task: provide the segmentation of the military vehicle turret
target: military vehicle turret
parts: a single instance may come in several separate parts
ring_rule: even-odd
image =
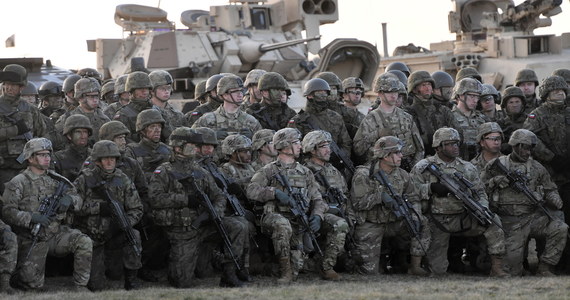
[[[552,34],[535,34],[534,29],[542,27],[549,27],[552,23],[551,17],[562,12],[561,7],[562,0],[528,0],[516,6],[512,0],[452,0],[453,10],[448,14],[449,31],[456,34],[456,40],[432,43],[429,50],[421,47],[398,47],[393,56],[383,58],[378,73],[383,73],[386,66],[393,62],[398,61],[406,63],[411,71],[424,70],[431,72],[442,70],[454,75],[462,68],[472,67],[477,69],[485,83],[493,84],[497,89],[502,89],[514,83],[516,74],[520,69],[531,69],[535,71],[539,79],[549,76],[553,70],[560,68],[570,68],[570,33],[564,33],[559,36]]]
[[[211,6],[210,11],[198,10],[186,10],[181,15],[181,21],[187,28],[177,29],[164,10],[154,7],[128,4],[116,6],[115,22],[122,27],[126,37],[122,39],[100,39],[88,41],[88,50],[97,52],[97,69],[106,78],[113,78],[134,70],[166,70],[173,76],[175,93],[172,99],[193,98],[194,84],[218,73],[232,73],[244,78],[251,69],[260,69],[280,73],[288,80],[293,91],[289,104],[293,107],[301,107],[304,100],[300,91],[302,84],[316,73],[323,71],[333,71],[341,78],[355,76],[361,78],[366,86],[371,88],[380,58],[376,47],[367,42],[354,39],[337,39],[321,49],[319,30],[320,25],[337,22],[338,18],[338,0],[230,0],[228,5]],[[315,55],[311,60],[309,53]]]
[[[26,68],[28,75],[28,81],[33,83],[38,89],[44,82],[52,81],[61,84],[69,75],[76,74],[71,70],[61,68],[53,65],[49,59],[44,62],[44,59],[40,57],[32,57],[28,58],[0,58],[0,71],[8,64],[18,64]]]

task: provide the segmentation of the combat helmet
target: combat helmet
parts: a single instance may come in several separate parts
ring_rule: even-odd
[[[284,77],[280,74],[275,72],[267,72],[259,78],[258,87],[260,91],[273,89],[284,90],[286,91],[288,96],[291,96],[291,91],[287,82]]]
[[[536,86],[539,86],[539,83],[538,78],[534,70],[530,69],[522,69],[517,72],[515,79],[515,86],[519,86],[521,83],[526,82],[534,82]]]
[[[75,83],[82,78],[81,76],[76,74],[72,74],[72,75],[67,76],[63,83],[63,92],[67,94],[69,92],[73,91],[75,87]]]
[[[364,85],[361,79],[356,77],[349,77],[345,79],[342,82],[343,91],[346,92],[347,89],[351,88],[355,88],[360,89],[363,91],[364,91]]]
[[[457,130],[453,128],[443,127],[444,128],[440,128],[434,132],[432,146],[434,148],[439,147],[443,141],[459,141],[462,139],[461,138],[458,131]]]
[[[233,154],[235,151],[244,149],[251,150],[252,145],[252,141],[247,137],[243,135],[237,134],[233,134],[226,137],[222,142],[221,151],[222,149],[222,154],[229,156]]]
[[[326,131],[322,130],[313,130],[308,133],[303,137],[302,144],[302,149],[304,153],[308,153],[316,149],[316,147],[320,144],[324,142],[328,142],[328,143],[332,142],[332,138],[330,133]]]
[[[395,75],[402,84],[407,87],[407,83],[408,77],[402,72],[398,70],[391,70],[387,72],[385,73],[387,73]]]
[[[211,91],[216,90],[217,86],[217,84],[222,77],[223,79],[224,75],[222,74],[216,74],[211,76],[207,79],[205,89],[205,93],[209,93]]]
[[[455,84],[453,91],[453,95],[452,98],[456,98],[457,96],[464,95],[464,94],[469,92],[471,93],[475,93],[480,95],[482,92],[482,84],[478,81],[476,79],[470,78],[463,78]]]
[[[552,75],[562,76],[567,83],[570,82],[570,69],[555,69],[557,70],[553,71]]]
[[[45,138],[34,138],[30,140],[24,145],[23,152],[24,160],[26,160],[30,158],[34,153],[45,150],[49,150],[51,153],[53,150],[52,143],[49,139]]]
[[[99,131],[99,139],[102,140],[112,140],[116,137],[120,135],[128,135],[130,132],[128,128],[122,122],[115,120],[104,123],[100,128]]]
[[[399,82],[399,84],[398,93],[403,96],[404,99],[406,99],[408,95],[406,86],[401,82]]]
[[[115,94],[114,90],[115,82],[116,81],[112,80],[107,82],[101,87],[101,95],[105,95],[110,92],[111,92],[114,94]]]
[[[164,70],[156,70],[154,71],[153,71],[148,75],[152,85],[152,88],[155,89],[160,86],[165,85],[170,85],[173,83],[173,79],[170,73]]]
[[[560,89],[563,90],[566,94],[568,97],[568,85],[565,80],[561,77],[556,75],[553,75],[546,78],[542,81],[542,83],[539,88],[539,95],[542,100],[546,101],[548,94],[552,91]]]
[[[91,123],[88,117],[84,115],[80,114],[73,114],[66,119],[65,122],[63,130],[63,135],[71,134],[75,129],[83,128],[88,130],[89,137],[90,136],[92,135],[93,128]]]
[[[114,93],[117,95],[119,95],[127,91],[125,87],[128,76],[128,75],[125,74],[118,77],[116,80],[114,88]]]
[[[217,135],[216,132],[212,129],[208,127],[199,127],[195,129],[198,133],[202,135],[202,143],[200,144],[212,145],[217,146],[219,143],[217,139]]]
[[[401,151],[404,146],[404,142],[398,138],[394,136],[383,136],[375,142],[373,150],[373,158],[381,159],[389,155],[394,152]]]
[[[420,84],[424,82],[430,82],[432,86],[432,88],[435,88],[435,82],[433,78],[431,76],[429,72],[425,71],[414,71],[408,78],[407,89],[408,87],[408,93],[412,93],[415,87]]]
[[[476,81],[482,82],[482,78],[479,72],[475,68],[471,67],[466,67],[459,70],[460,71],[456,74],[455,81],[456,83],[465,78],[470,78],[478,80]]]
[[[56,82],[52,81],[47,81],[41,85],[38,91],[38,96],[39,94],[40,99],[44,99],[47,97],[52,96],[56,96],[63,97],[63,92],[62,85]]]
[[[307,96],[316,91],[318,91],[322,90],[327,91],[327,94],[330,94],[330,87],[328,83],[324,80],[320,78],[314,78],[306,82],[303,88],[303,96]]]
[[[202,80],[195,85],[194,95],[194,99],[197,100],[202,99],[205,95],[206,94],[205,92],[206,80]]]
[[[294,128],[285,128],[278,130],[273,136],[273,141],[274,147],[276,150],[280,150],[285,148],[295,141],[300,141],[301,139],[301,132],[298,130]]]
[[[182,126],[173,130],[169,138],[169,145],[172,147],[183,147],[186,143],[190,143],[198,145],[203,143],[203,139],[201,134],[195,129],[187,127]]]
[[[517,145],[518,144],[522,144],[534,146],[538,143],[538,139],[537,137],[533,132],[526,129],[516,129],[512,134],[509,140],[508,144],[513,147]]]
[[[9,64],[4,67],[3,72],[5,76],[7,77],[2,79],[3,82],[9,82],[23,86],[26,86],[28,81],[27,80],[27,71],[23,66],[16,64]]]
[[[385,93],[397,92],[399,89],[399,85],[400,81],[398,80],[396,76],[390,73],[384,73],[377,78],[374,87],[374,92],[387,92]]]
[[[476,139],[479,143],[483,138],[484,136],[490,133],[500,133],[502,139],[503,138],[504,140],[504,135],[502,130],[499,124],[495,122],[487,122],[480,125],[479,125],[477,133]]]
[[[409,77],[411,72],[407,65],[401,62],[392,62],[386,67],[385,72],[387,72],[393,70],[398,70],[402,72],[408,77]]]
[[[506,109],[506,107],[507,103],[510,98],[517,97],[521,99],[523,110],[526,103],[526,99],[524,95],[524,93],[519,87],[513,86],[507,87],[504,91],[502,99],[501,104],[502,109]]]
[[[136,71],[129,74],[128,73],[127,79],[125,85],[125,91],[129,92],[133,92],[133,90],[138,89],[147,89],[151,90],[153,88],[148,74],[144,72],[140,71]]]
[[[254,69],[250,71],[249,71],[246,77],[244,84],[245,87],[249,89],[250,85],[257,85],[261,77],[266,73],[268,73],[264,70],[260,69]]]
[[[89,77],[85,77],[87,78],[82,78],[78,80],[75,84],[74,91],[75,93],[74,98],[78,99],[83,97],[83,95],[87,93],[91,93],[95,92],[99,93],[101,88],[99,83],[95,78]]]
[[[96,69],[90,68],[84,68],[82,69],[81,69],[76,73],[80,76],[84,78],[90,77],[96,79],[101,85],[102,80],[102,76],[101,75]]]
[[[252,138],[252,151],[256,151],[262,148],[266,143],[271,142],[275,133],[275,131],[271,129],[261,129],[254,133],[253,137]]]
[[[101,158],[112,157],[118,158],[122,156],[121,155],[120,151],[117,145],[113,142],[109,140],[100,140],[93,145],[93,150],[92,148],[91,156],[94,161],[99,161]]]
[[[165,121],[161,114],[158,110],[154,109],[146,109],[142,111],[137,115],[135,127],[137,133],[143,130],[148,126],[155,123],[159,123],[163,126],[165,125]]]
[[[430,74],[434,81],[434,89],[438,89],[444,87],[451,87],[451,89],[455,85],[453,77],[448,73],[443,71],[437,71]]]
[[[243,82],[241,78],[235,75],[226,75],[219,80],[217,84],[217,88],[216,90],[218,95],[222,95],[228,93],[228,91],[234,89],[238,89],[242,90],[244,87]]]
[[[37,100],[38,92],[36,85],[32,82],[30,81],[29,80],[27,84],[24,88],[21,93],[21,95],[32,95],[36,96],[36,100]]]
[[[335,73],[331,72],[320,72],[313,78],[319,78],[324,80],[328,83],[329,87],[331,87],[336,86],[338,91],[342,91],[343,87],[342,83],[340,79]]]
[[[496,104],[501,104],[501,96],[500,94],[494,86],[490,84],[482,84],[482,87],[481,98],[488,96],[493,96],[494,102]]]

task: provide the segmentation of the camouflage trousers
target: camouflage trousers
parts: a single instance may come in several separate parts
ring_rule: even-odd
[[[290,257],[293,275],[297,276],[299,272],[303,267],[305,260],[307,256],[304,250],[305,246],[304,247],[303,235],[297,223],[278,213],[267,213],[262,216],[261,225],[261,232],[271,237],[275,254],[279,258]]]
[[[12,232],[10,226],[5,224],[0,220],[0,274],[12,274],[16,267],[17,262],[18,246],[17,238],[16,234]]]
[[[324,253],[321,266],[323,270],[331,270],[336,264],[337,258],[344,250],[346,235],[349,230],[348,223],[342,218],[333,214],[326,213],[324,216],[324,220],[323,225],[319,232],[321,235],[325,234],[325,240]]]
[[[213,224],[201,227],[196,230],[191,227],[164,227],[166,235],[170,242],[170,249],[168,267],[168,279],[171,285],[178,288],[187,288],[191,286],[197,262],[199,245],[203,242],[210,242],[215,241],[218,245],[222,241],[219,233]],[[249,247],[249,234],[247,220],[242,217],[233,216],[231,217],[224,217],[222,221],[229,239],[232,245],[232,251],[238,260],[242,261],[242,257]],[[223,263],[234,263],[227,248],[223,246],[224,259]]]
[[[449,263],[447,256],[449,245],[449,240],[451,235],[464,236],[476,236],[483,235],[487,243],[487,249],[490,255],[494,255],[501,256],[505,254],[505,238],[504,233],[496,224],[486,227],[480,224],[472,216],[465,214],[455,214],[453,215],[431,215],[429,223],[432,241],[428,250],[428,258],[430,267],[433,273],[438,274],[446,273]],[[440,226],[442,226],[449,232],[444,232],[437,226],[435,222],[439,222]],[[501,221],[497,215],[495,215],[495,221],[501,225]]]
[[[358,272],[362,274],[378,274],[380,261],[382,240],[385,237],[405,237],[410,240],[410,254],[414,256],[425,256],[424,249],[428,249],[431,241],[431,236],[429,228],[424,220],[420,234],[420,239],[410,237],[408,230],[404,221],[399,221],[388,223],[377,223],[367,222],[356,225],[354,234],[355,242],[354,256],[359,265]]]
[[[511,275],[521,276],[523,272],[523,261],[528,238],[544,238],[546,243],[543,251],[540,255],[539,260],[550,265],[556,265],[559,261],[567,241],[568,225],[561,220],[556,218],[551,221],[543,212],[537,212],[521,216],[501,216],[501,220],[505,231],[505,241],[507,250],[505,257],[505,266]]]
[[[24,260],[30,248],[32,241],[26,237],[22,236],[18,236],[18,262],[15,275],[13,278],[17,285],[25,289],[33,289],[43,287],[45,276],[45,264],[47,255],[59,257],[62,257],[71,253],[74,255],[73,276],[74,284],[80,286],[86,286],[90,278],[90,273],[92,261],[93,245],[92,241],[89,237],[78,230],[62,225],[59,232],[54,235],[46,241],[38,241],[30,253],[29,259]]]

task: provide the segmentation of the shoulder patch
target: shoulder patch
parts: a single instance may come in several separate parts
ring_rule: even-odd
[[[288,121],[288,124],[295,124],[295,120],[291,119]]]
[[[192,116],[196,116],[201,114],[201,113],[197,111],[193,111],[191,114]]]
[[[85,166],[88,166],[92,163],[90,161],[86,161],[82,164]]]
[[[534,114],[530,114],[529,113],[528,118],[533,119],[537,118],[536,117],[536,115]]]
[[[159,169],[155,169],[153,173],[156,174],[161,174],[162,171]]]

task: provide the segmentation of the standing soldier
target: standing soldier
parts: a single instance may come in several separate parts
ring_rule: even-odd
[[[103,112],[105,112],[105,110],[109,105],[118,101],[118,100],[115,93],[114,92],[115,81],[116,80],[112,79],[107,81],[102,85],[101,90],[101,104],[104,104],[104,107],[102,107]]]
[[[126,74],[118,77],[116,80],[113,93],[117,101],[109,104],[103,111],[105,115],[106,115],[111,119],[113,119],[117,111],[118,111],[124,106],[128,104],[130,100],[129,97],[129,93],[125,89],[126,80],[128,76]]]
[[[143,212],[143,206],[133,183],[122,171],[116,168],[116,161],[121,155],[118,147],[113,141],[101,140],[94,145],[91,157],[96,165],[94,169],[84,169],[75,182],[79,194],[83,200],[83,204],[75,216],[74,223],[81,231],[87,233],[93,241],[93,256],[89,286],[91,290],[100,290],[105,288],[105,243],[123,244],[122,262],[124,269],[124,289],[129,290],[139,287],[136,281],[137,270],[141,268],[140,246],[141,242],[139,232],[132,228],[141,219]]]
[[[152,84],[149,77],[145,72],[139,71],[129,73],[125,85],[125,90],[130,94],[130,102],[115,113],[114,119],[120,121],[125,124],[131,133],[127,138],[129,141],[138,142],[140,139],[139,132],[136,125],[139,113],[146,109],[150,109],[152,106],[149,100],[151,96]]]
[[[446,274],[449,263],[447,257],[450,235],[467,236],[477,236],[483,234],[486,240],[488,251],[491,257],[491,276],[503,277],[508,275],[502,269],[502,257],[505,253],[505,247],[504,232],[499,227],[500,221],[497,215],[492,216],[494,224],[487,226],[481,225],[475,218],[467,212],[462,201],[452,195],[446,185],[442,184],[435,175],[426,169],[432,165],[439,168],[441,172],[447,176],[461,175],[472,184],[472,200],[478,202],[484,210],[488,210],[488,203],[484,188],[481,182],[479,172],[474,165],[459,158],[459,146],[461,139],[458,131],[452,128],[440,128],[434,134],[432,146],[436,149],[436,155],[423,159],[415,165],[411,173],[414,184],[418,189],[421,201],[429,201],[428,213],[430,218],[429,223],[432,241],[427,255],[432,272],[436,274]]]
[[[289,283],[295,279],[303,265],[305,255],[304,251],[309,252],[310,245],[304,245],[303,231],[308,230],[302,226],[291,210],[293,203],[306,210],[298,212],[308,217],[311,232],[316,232],[320,229],[324,214],[328,208],[318,190],[318,186],[312,173],[308,168],[303,166],[296,161],[301,152],[301,135],[299,131],[293,128],[285,128],[276,132],[273,138],[274,147],[279,153],[277,160],[265,166],[256,172],[247,189],[247,197],[264,205],[264,211],[261,221],[261,232],[271,236],[275,253],[279,261],[281,276],[276,282],[281,283]],[[277,177],[286,178],[293,193],[297,193],[303,203],[295,203],[294,195],[290,195],[288,189],[280,183]]]
[[[151,94],[152,96],[150,101],[154,109],[158,109],[166,122],[163,128],[162,137],[169,137],[173,129],[184,125],[186,121],[184,115],[177,109],[172,106],[168,101],[170,99],[172,91],[172,85],[173,79],[169,72],[162,70],[157,70],[150,73],[149,77],[153,87]]]
[[[64,96],[62,90],[62,85],[56,82],[52,81],[47,81],[40,86],[38,93],[41,103],[41,110],[42,114],[43,114],[51,119],[54,124],[60,116],[66,112],[65,108],[63,106]]]
[[[197,130],[184,127],[176,128],[170,137],[169,143],[174,152],[174,159],[170,162],[165,162],[154,171],[149,183],[149,194],[153,200],[151,204],[153,218],[155,223],[163,228],[171,245],[168,267],[168,279],[171,285],[178,288],[187,288],[191,286],[197,260],[198,246],[208,237],[219,234],[212,231],[213,227],[201,228],[199,218],[204,212],[206,197],[211,201],[212,207],[219,216],[223,216],[226,205],[226,200],[211,176],[196,163],[199,156],[198,145],[202,143],[202,136]],[[245,284],[236,277],[236,267],[232,259],[231,250],[235,257],[241,257],[243,253],[243,246],[248,236],[248,231],[246,223],[238,217],[222,218],[221,224],[225,227],[232,249],[224,248],[223,274],[219,286],[239,287]]]
[[[252,69],[247,75],[244,83],[244,87],[248,90],[244,98],[243,104],[241,105],[241,109],[245,111],[249,108],[252,104],[261,102],[262,98],[261,92],[258,85],[260,79],[266,72],[265,70],[257,69]]]
[[[39,96],[38,91],[36,86],[33,82],[29,81],[28,82],[25,88],[23,89],[21,93],[20,98],[25,101],[32,106],[36,106],[36,108],[39,104]]]
[[[471,78],[464,78],[457,82],[453,91],[453,99],[456,100],[457,104],[452,110],[455,121],[455,126],[452,126],[461,134],[463,141],[460,147],[460,154],[462,159],[466,160],[470,160],[475,157],[476,153],[477,143],[476,139],[478,126],[489,121],[485,115],[476,109],[478,103],[482,92],[482,86],[480,82]]]
[[[4,183],[8,182],[22,170],[26,167],[21,164],[24,160],[18,159],[27,141],[34,137],[44,136],[46,133],[46,125],[38,108],[30,105],[27,102],[20,99],[21,92],[25,87],[27,83],[27,72],[25,68],[16,64],[11,64],[6,66],[0,74],[2,75],[2,95],[0,95],[0,170],[0,192],[4,192]]]
[[[380,137],[387,136],[396,136],[404,142],[403,155],[401,166],[405,170],[409,170],[418,161],[424,157],[424,144],[412,116],[396,106],[398,95],[399,80],[391,76],[381,75],[376,81],[374,91],[378,93],[378,96],[381,100],[380,106],[368,114],[362,122],[354,138],[354,154],[365,158],[368,162],[373,156],[372,149],[375,143]]]
[[[431,73],[431,76],[434,81],[434,86],[432,96],[434,100],[438,102],[438,103],[451,109],[453,105],[451,101],[452,94],[453,88],[455,84],[453,77],[446,72],[442,71],[438,71]]]
[[[501,106],[502,109],[497,112],[498,116],[497,123],[501,126],[506,140],[510,139],[511,134],[516,130],[522,128],[527,116],[528,115],[524,112],[525,106],[525,98],[521,89],[513,86],[505,89],[503,95]],[[506,152],[510,153],[510,150]]]
[[[498,120],[499,116],[496,106],[501,104],[501,97],[499,93],[493,85],[489,84],[482,84],[482,91],[481,96],[479,102],[477,106],[477,110],[481,111],[487,117],[489,121],[495,122]]]
[[[539,87],[539,83],[538,78],[534,70],[530,69],[523,69],[518,71],[515,78],[515,86],[520,88],[523,92],[525,98],[525,102],[524,113],[528,114],[538,107],[543,103],[536,95],[536,88]]]
[[[72,75],[67,76],[63,83],[63,87],[62,87],[64,95],[64,107],[66,111],[70,111],[75,109],[79,104],[76,98],[75,97],[75,83],[82,78],[81,76],[76,74],[72,74]],[[53,121],[57,121],[57,119]]]
[[[545,238],[546,244],[543,252],[539,256],[537,275],[544,276],[553,276],[552,269],[559,261],[563,252],[567,239],[568,225],[558,218],[552,218],[549,212],[562,209],[563,203],[557,191],[557,187],[551,180],[548,171],[538,162],[531,158],[531,151],[537,145],[538,140],[535,134],[525,129],[518,129],[512,135],[509,142],[513,149],[512,153],[507,156],[502,156],[489,163],[485,168],[482,179],[486,184],[491,201],[491,207],[500,217],[505,230],[507,250],[505,260],[511,275],[521,276],[523,272],[523,260],[527,242],[530,237],[540,237]],[[520,190],[514,189],[514,184],[525,187],[535,200],[530,199]],[[496,163],[501,163],[506,173],[497,169]],[[541,206],[545,211],[538,208],[537,204]],[[507,174],[514,177],[508,179]],[[518,182],[511,182],[514,178]]]
[[[342,83],[339,77],[335,73],[331,72],[320,72],[313,78],[318,78],[322,79],[328,83],[330,90],[330,92],[327,98],[328,102],[328,108],[340,114],[341,114],[340,109],[342,105],[342,87],[343,89]]]
[[[186,124],[186,114],[191,111],[195,109],[198,106],[205,103],[206,101],[205,96],[206,96],[205,92],[206,80],[202,80],[195,85],[194,94],[194,100],[186,102],[183,106],[181,111],[184,115],[185,121]]]
[[[276,131],[287,126],[288,123],[297,113],[287,105],[288,98],[291,94],[291,91],[285,78],[277,72],[268,72],[259,79],[258,87],[261,93],[262,99],[259,104],[252,104],[246,111],[257,119],[263,128],[270,129]]]
[[[430,245],[430,233],[426,218],[421,213],[421,207],[418,193],[408,173],[399,167],[403,156],[402,151],[404,146],[401,140],[393,136],[384,136],[375,143],[373,149],[373,161],[369,164],[359,167],[353,179],[351,193],[351,204],[354,209],[356,219],[355,236],[356,247],[355,251],[360,263],[359,272],[363,274],[378,274],[382,240],[385,237],[397,237],[404,234],[410,242],[411,263],[408,270],[408,274],[419,275],[427,275],[426,271],[422,269],[421,264],[422,257],[426,255],[425,251]],[[412,219],[418,236],[410,236],[405,219],[399,219],[393,210],[394,201],[396,197],[400,197],[404,201],[412,205],[408,208],[410,213],[408,217]],[[376,177],[382,175],[371,176],[379,172],[383,172],[387,182],[383,183]],[[391,194],[390,188],[393,189],[394,194]],[[389,182],[390,186],[386,186]]]
[[[276,160],[278,153],[275,149],[272,141],[275,131],[271,129],[262,129],[253,134],[252,142],[253,160],[251,164],[255,171],[259,170],[264,166]]]
[[[201,117],[207,112],[211,112],[215,110],[223,103],[223,99],[220,98],[217,93],[217,85],[221,78],[225,76],[225,74],[215,74],[207,79],[204,92],[207,102],[196,107],[193,111],[186,113],[186,125],[191,126]]]
[[[479,125],[476,141],[477,140],[479,148],[479,152],[477,156],[470,161],[481,173],[489,161],[502,155],[501,151],[501,147],[504,136],[501,127],[495,122],[489,122]]]
[[[343,199],[348,199],[348,186],[341,172],[328,162],[331,154],[330,143],[332,139],[329,133],[321,130],[309,132],[303,139],[302,144],[304,154],[309,152],[310,158],[303,164],[312,171],[315,177],[320,192],[323,197],[329,193],[331,188],[336,189],[340,192],[339,199],[327,198],[329,207],[329,210],[324,214],[323,225],[320,232],[324,234],[325,244],[324,254],[322,258],[320,269],[322,278],[326,280],[340,280],[341,276],[332,268],[336,265],[338,256],[344,251],[346,236],[349,230],[348,221],[341,216],[345,215],[348,202],[343,203]]]
[[[36,138],[27,142],[24,148],[23,153],[28,165],[26,169],[6,184],[6,189],[3,195],[3,207],[2,214],[3,218],[11,227],[18,237],[18,262],[15,275],[12,279],[16,286],[25,290],[42,288],[44,282],[46,255],[61,256],[73,253],[74,257],[73,280],[78,291],[87,291],[86,286],[90,277],[92,254],[92,240],[80,231],[62,224],[69,210],[73,209],[76,213],[81,207],[83,203],[72,183],[65,178],[49,169],[52,149],[51,141],[44,138]],[[54,211],[44,212],[45,205],[51,205],[46,202],[59,201]]]
[[[361,103],[364,92],[364,85],[361,79],[356,77],[349,77],[342,81],[343,92],[342,95],[344,103],[345,104],[340,106],[339,112],[342,116],[351,140],[354,137],[365,115],[358,110],[357,106]]]
[[[18,252],[18,243],[16,234],[13,233],[9,225],[5,224],[0,218],[0,289],[0,293],[12,294],[16,292],[10,285],[10,280],[13,273],[16,267]],[[0,202],[5,202],[1,199],[0,197]]]
[[[92,134],[93,129],[89,120],[86,116],[79,114],[70,116],[66,119],[63,133],[67,140],[67,144],[65,149],[54,153],[53,162],[54,168],[56,172],[62,175],[71,181],[74,181],[79,175],[81,169],[90,153],[88,142],[88,139]]]

